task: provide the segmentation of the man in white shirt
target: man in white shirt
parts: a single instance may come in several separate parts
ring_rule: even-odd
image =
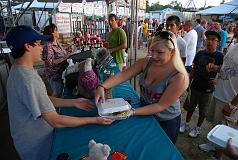
[[[176,36],[178,49],[180,53],[180,55],[185,65],[187,54],[187,44],[183,38],[177,34],[179,32],[180,24],[181,24],[180,19],[178,16],[173,15],[169,17],[168,18],[166,21],[166,30],[173,32]]]
[[[193,28],[193,26],[192,21],[188,20],[186,21],[185,22],[183,26],[184,30],[184,31],[188,32],[183,36],[185,37],[183,37],[187,44],[187,56],[185,64],[185,66],[188,72],[190,72],[192,68],[193,59],[194,59],[196,52],[197,41],[198,37],[197,33]]]

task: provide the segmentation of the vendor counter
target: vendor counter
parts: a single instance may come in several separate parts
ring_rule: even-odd
[[[88,146],[89,140],[94,139],[98,143],[108,144],[111,148],[112,152],[113,151],[117,150],[124,153],[128,156],[127,160],[182,160],[183,158],[180,153],[175,146],[170,140],[165,133],[153,116],[136,116],[123,120],[114,122],[110,125],[106,126],[98,125],[88,125],[70,128],[55,129],[51,154],[51,160],[56,160],[57,156],[63,153],[67,153],[71,160],[79,160],[82,156],[87,155],[89,151]],[[126,82],[117,86],[112,89],[113,98],[117,98],[121,97],[129,101],[133,108],[140,107],[140,101],[138,95],[128,82]],[[60,114],[80,117],[89,116],[98,116],[96,106],[92,112],[87,112],[73,107],[71,108],[63,108],[60,110]],[[71,90],[66,89],[64,93],[64,98],[78,98],[73,95]]]

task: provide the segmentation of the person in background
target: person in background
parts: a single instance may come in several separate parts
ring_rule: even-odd
[[[143,29],[143,25],[142,27],[143,21],[140,21],[138,24],[138,31],[137,29],[138,37],[138,49],[140,49],[143,43],[143,38],[142,34],[144,33],[142,33]]]
[[[141,92],[141,102],[143,106],[130,111],[130,116],[135,115],[139,116],[146,115],[154,115],[161,126],[173,143],[175,143],[179,132],[180,120],[181,114],[179,98],[183,93],[186,89],[189,81],[187,73],[183,63],[180,57],[177,47],[176,39],[175,35],[171,32],[166,31],[162,31],[157,34],[154,38],[150,47],[151,57],[142,58],[135,63],[130,67],[122,72],[119,73],[108,79],[102,84],[98,86],[96,91],[95,98],[97,104],[100,100],[104,101],[105,97],[105,90],[117,85],[128,80],[137,75],[141,74],[139,81]]]
[[[217,76],[217,80],[211,103],[208,109],[207,120],[212,123],[213,126],[220,124],[227,124],[231,126],[231,127],[235,126],[236,127],[238,126],[237,122],[233,125],[231,125],[233,120],[237,120],[238,112],[237,114],[238,102],[238,44],[236,44],[231,48],[229,49],[223,60],[223,64]],[[213,151],[216,149],[212,143],[205,143],[207,144],[203,144],[199,145],[199,149],[200,149],[206,152]],[[237,23],[234,29],[234,37],[238,37],[238,25]],[[222,156],[222,152],[218,151],[217,151],[215,155],[215,157],[219,158]]]
[[[153,28],[153,32],[157,32],[156,31],[159,26],[159,20],[157,19],[153,19],[153,23],[152,24]]]
[[[51,87],[52,91],[52,96],[56,97],[60,97],[62,93],[63,89],[62,72],[63,74],[64,69],[66,69],[67,65],[68,64],[66,60],[70,56],[70,52],[67,52],[61,45],[58,40],[59,38],[59,34],[57,26],[54,24],[50,24],[44,28],[43,34],[45,35],[49,35],[51,37],[51,41],[45,43],[44,46],[43,53],[42,57],[45,62],[45,70],[44,72]]]
[[[183,26],[184,31],[188,32],[186,33],[185,33],[184,37],[183,37],[187,44],[187,56],[185,64],[185,66],[189,74],[192,69],[192,63],[196,53],[196,49],[198,36],[196,31],[193,28],[193,26],[192,21],[189,20],[185,21],[185,22]]]
[[[222,31],[222,26],[220,21],[216,21],[215,24],[215,31],[216,31],[220,34],[221,38],[221,42],[220,43],[217,47],[217,50],[223,53],[223,51],[226,46],[227,36],[227,31],[226,33],[223,29]]]
[[[194,138],[198,136],[201,132],[201,126],[206,116],[207,110],[209,107],[212,96],[212,92],[214,91],[214,80],[219,69],[223,62],[223,53],[216,51],[216,46],[219,45],[221,37],[217,32],[213,31],[206,31],[205,33],[206,39],[205,43],[206,49],[198,52],[195,57],[193,61],[193,67],[190,73],[190,93],[185,100],[184,107],[187,112],[186,118],[186,122],[181,125],[180,129],[180,133],[184,133],[184,132],[189,130],[189,123],[196,107],[198,106],[199,110],[199,116],[197,124],[189,133],[189,136]],[[209,66],[212,65],[212,67]]]
[[[41,40],[45,40],[45,37],[40,34],[29,26],[20,25],[11,29],[6,36],[6,40],[8,47],[12,50],[11,54],[15,61],[11,68],[7,83],[7,92],[10,127],[11,135],[13,139],[15,147],[21,159],[26,160],[47,160],[50,158],[50,154],[53,137],[54,128],[71,127],[89,124],[99,124],[106,125],[110,124],[114,121],[112,120],[100,117],[72,117],[58,114],[55,110],[55,107],[70,107],[74,106],[85,111],[92,111],[93,103],[88,100],[83,98],[73,99],[64,99],[53,97],[49,97],[47,94],[46,88],[41,78],[33,67],[33,65],[40,62],[42,53]]]
[[[200,19],[196,19],[196,21],[198,25],[194,27],[194,30],[197,32],[198,36],[196,49],[196,53],[199,51],[204,49],[204,47],[203,42],[204,42],[206,37],[204,33],[205,33],[207,25],[207,21],[206,20],[202,20],[202,23]]]
[[[143,43],[147,49],[147,44],[149,33],[149,29],[148,31],[149,27],[149,20],[147,19],[144,20],[143,29]]]
[[[208,28],[208,30],[212,31],[216,30],[215,26],[215,22],[216,21],[212,20],[211,19],[210,24]]]
[[[226,47],[225,47],[223,52],[225,55],[227,51],[231,45],[234,45],[235,39],[233,38],[234,34],[234,30],[235,26],[233,23],[229,23],[231,24],[228,24],[227,29],[226,33],[227,31],[227,36]]]
[[[176,37],[178,49],[181,57],[185,65],[187,54],[187,45],[185,40],[180,36],[178,34],[181,22],[180,23],[180,18],[177,16],[174,15],[169,17],[168,18],[166,21],[166,30],[170,31],[174,33]]]
[[[167,20],[163,19],[163,22],[159,24],[158,28],[157,28],[156,32],[161,31],[163,30],[165,26],[165,21]]]
[[[112,30],[108,33],[107,38],[107,42],[109,43],[108,48],[108,49],[115,61],[119,67],[120,70],[122,70],[122,67],[124,63],[124,58],[125,50],[127,47],[127,39],[126,34],[124,30],[118,27],[117,21],[118,19],[116,15],[114,14],[110,14],[109,17],[109,24]]]

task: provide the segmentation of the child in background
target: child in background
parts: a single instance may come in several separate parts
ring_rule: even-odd
[[[212,93],[214,90],[214,79],[221,66],[223,62],[223,56],[221,52],[216,51],[216,46],[219,45],[221,38],[218,32],[212,31],[205,31],[206,39],[206,49],[198,52],[195,57],[193,62],[193,66],[192,70],[190,74],[190,88],[191,93],[186,99],[184,106],[185,110],[187,110],[186,120],[187,121],[180,126],[180,133],[184,133],[185,131],[189,129],[189,123],[197,104],[199,108],[199,118],[197,124],[197,126],[193,128],[189,134],[190,137],[197,137],[201,132],[201,126],[206,116],[207,109],[209,106],[212,97]]]

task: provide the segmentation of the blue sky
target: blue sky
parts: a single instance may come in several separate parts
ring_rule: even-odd
[[[215,6],[219,5],[222,1],[223,0],[206,0],[206,4],[207,4],[206,6],[212,5],[210,6]],[[160,4],[164,5],[168,4],[173,0],[149,0],[149,4],[155,3],[159,1],[160,3]],[[205,0],[193,0],[197,8],[203,7],[205,2]],[[186,4],[189,0],[177,0],[177,1],[182,3],[184,7]],[[225,0],[225,2],[229,2],[231,0]]]

